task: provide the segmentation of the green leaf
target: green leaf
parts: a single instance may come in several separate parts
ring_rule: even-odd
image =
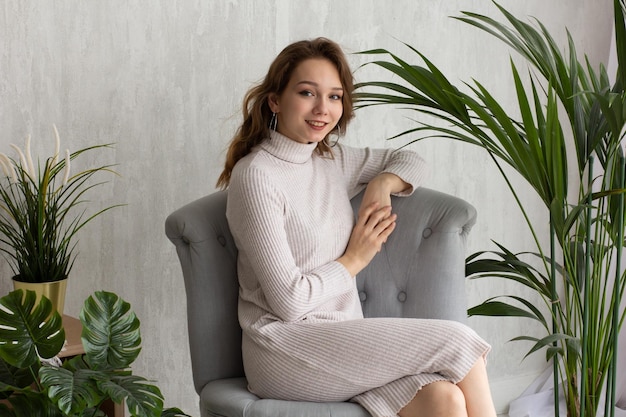
[[[555,333],[547,336],[543,338],[538,340],[534,346],[531,349],[526,356],[532,353],[545,347],[552,348],[555,343],[562,341],[566,341],[575,339],[573,336],[565,334],[559,333]],[[561,348],[558,352],[562,352]]]
[[[472,308],[468,309],[468,316],[474,316],[478,315],[483,316],[496,316],[519,317],[525,317],[540,321],[542,320],[532,313],[519,307],[500,301],[490,301],[494,299],[490,299]]]
[[[3,403],[0,403],[0,415],[4,417],[15,417],[15,415],[14,410],[8,407],[9,406]]]
[[[139,320],[131,309],[130,305],[114,293],[98,291],[87,299],[80,314],[80,319],[83,325],[82,341],[86,354],[86,361],[95,369],[125,369],[136,359],[140,352],[141,337],[139,328],[140,324]]]
[[[131,375],[119,375],[107,380],[103,380],[98,383],[102,391],[111,397],[114,402],[119,403],[123,399],[132,415],[140,417],[150,417],[159,416],[163,410],[163,397],[158,387],[151,384],[143,377]]]
[[[88,369],[79,369],[74,372],[61,367],[44,366],[40,369],[39,374],[42,385],[48,389],[49,396],[58,406],[63,412],[69,415],[77,413],[86,408],[94,407],[102,401],[102,396],[95,381],[108,377],[101,372],[95,371]]]
[[[19,417],[65,417],[64,415],[46,395],[45,393],[41,392],[29,391],[13,397],[8,400],[13,410],[5,415],[6,407],[4,410],[0,404],[0,411],[2,416]]]
[[[161,417],[191,417],[183,412],[183,411],[177,408],[169,408],[162,411]]]
[[[0,399],[5,398],[12,392],[30,386],[34,381],[34,376],[29,368],[18,368],[10,365],[0,357]]]
[[[44,358],[51,358],[59,353],[65,341],[65,333],[62,327],[62,320],[58,312],[53,311],[51,303],[46,297],[42,297],[40,303],[35,307],[36,294],[32,291],[16,290],[1,298],[0,321],[3,325],[0,329],[0,357],[13,366],[20,368],[26,368],[38,364],[38,356]]]

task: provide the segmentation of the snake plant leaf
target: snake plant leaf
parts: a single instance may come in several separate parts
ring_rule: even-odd
[[[50,358],[58,354],[65,341],[65,333],[62,327],[62,320],[58,312],[53,311],[51,303],[46,297],[42,297],[38,305],[35,305],[36,294],[28,289],[25,293],[21,290],[16,290],[1,298],[0,321],[4,326],[0,327],[0,357],[13,366],[20,368],[27,368],[39,363],[39,357]]]
[[[158,387],[151,384],[145,378],[132,375],[121,375],[104,381],[99,382],[100,389],[105,393],[110,396],[113,401],[119,403],[124,399],[129,410],[132,416],[141,417],[149,417],[160,416],[163,410],[163,397]]]
[[[85,301],[84,306],[80,314],[80,319],[83,325],[82,341],[86,354],[86,359],[93,369],[125,369],[137,358],[141,349],[140,324],[139,320],[131,309],[130,304],[121,299],[118,295],[109,292],[97,291]]]
[[[58,406],[62,411],[68,415],[73,415],[86,408],[90,407],[94,407],[101,402],[102,396],[97,386],[96,381],[107,377],[105,373],[88,369],[80,369],[74,372],[62,367],[48,366],[43,366],[39,372],[41,384],[48,389],[48,395]]]

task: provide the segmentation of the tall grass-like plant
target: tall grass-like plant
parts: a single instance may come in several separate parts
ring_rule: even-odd
[[[110,144],[92,146],[70,153],[68,149],[63,157],[59,156],[60,142],[58,130],[54,127],[56,146],[54,153],[44,161],[37,161],[37,166],[33,161],[30,150],[30,137],[26,139],[25,149],[12,145],[18,156],[11,158],[0,152],[0,163],[4,176],[0,183],[0,248],[7,256],[16,280],[24,282],[53,282],[67,278],[74,264],[77,232],[95,217],[117,206],[110,206],[88,214],[86,207],[88,192],[105,183],[101,182],[92,182],[93,177],[100,172],[114,173],[112,165],[102,165],[73,173],[71,167],[71,162],[83,154],[106,148],[111,148]]]
[[[545,309],[522,297],[507,294],[487,300],[469,310],[470,315],[526,317],[540,322],[546,332],[542,337],[521,336],[515,339],[533,342],[529,354],[543,349],[554,366],[555,386],[561,385],[565,393],[568,416],[595,416],[602,411],[606,416],[614,414],[617,336],[625,317],[620,305],[626,284],[621,258],[624,241],[624,162],[622,144],[626,122],[626,35],[623,0],[613,0],[618,66],[616,81],[611,84],[605,67],[593,68],[586,57],[580,62],[570,33],[565,56],[542,22],[525,23],[496,3],[506,23],[476,13],[464,12],[457,18],[498,38],[522,56],[528,64],[528,79],[523,79],[513,59],[510,65],[518,108],[506,110],[481,83],[476,81],[457,87],[422,53],[407,44],[420,63],[415,65],[386,50],[370,50],[362,53],[388,58],[371,62],[402,81],[373,81],[357,84],[357,106],[394,105],[434,117],[441,123],[416,122],[416,126],[395,137],[411,135],[414,141],[427,138],[452,139],[476,145],[486,150],[502,174],[522,212],[537,245],[535,254],[516,254],[497,243],[498,250],[481,252],[468,256],[466,273],[471,278],[494,277],[511,281],[531,289],[545,302]],[[528,216],[525,203],[511,184],[505,165],[512,167],[536,192],[543,202],[550,219],[548,231],[543,224],[533,224]],[[574,178],[580,186],[576,195],[568,192],[568,180]],[[543,247],[537,236],[549,232],[550,247]],[[599,410],[601,396],[606,389],[606,409]],[[568,165],[568,152],[575,152],[575,166]],[[555,389],[555,414],[558,415],[558,389]],[[534,268],[537,258],[543,266]]]

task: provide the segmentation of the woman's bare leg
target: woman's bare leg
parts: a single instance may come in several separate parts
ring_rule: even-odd
[[[460,388],[452,383],[447,381],[438,381],[424,386],[409,403],[397,413],[401,417],[467,417],[466,406],[464,396]]]
[[[496,413],[489,386],[485,362],[484,358],[480,357],[473,367],[463,380],[456,385],[463,391],[469,417],[496,417]]]
[[[398,412],[400,417],[436,417],[440,416],[451,417],[497,417],[489,386],[484,358],[479,358],[465,378],[456,385],[446,381],[438,381],[425,386],[418,392],[411,402]]]

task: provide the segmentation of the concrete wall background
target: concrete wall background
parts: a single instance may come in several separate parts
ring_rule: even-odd
[[[449,17],[466,10],[497,16],[495,6],[488,0],[428,0],[262,1],[135,0],[80,1],[60,0],[54,2],[5,0],[0,3],[0,151],[10,153],[9,143],[22,144],[27,133],[33,136],[33,155],[49,155],[53,149],[52,123],[59,127],[63,148],[75,149],[95,143],[116,142],[115,151],[98,156],[97,161],[118,163],[121,176],[100,189],[97,204],[128,204],[96,220],[81,234],[78,259],[70,279],[66,311],[77,316],[84,299],[96,289],[114,291],[130,302],[142,321],[143,349],[134,371],[158,381],[167,403],[199,416],[192,384],[186,332],[185,301],[181,272],[174,250],[162,231],[166,215],[183,204],[213,191],[223,162],[224,150],[239,121],[240,104],[245,91],[263,76],[274,55],[291,41],[324,35],[339,42],[350,53],[383,46],[410,60],[414,57],[398,40],[414,45],[436,63],[452,80],[469,81],[476,77],[511,109],[515,103],[509,68],[509,50],[489,36]],[[479,210],[479,220],[471,236],[468,253],[493,248],[491,238],[515,250],[534,249],[520,213],[500,176],[483,151],[448,141],[427,140],[411,146],[430,162],[432,175],[427,185],[471,201]],[[580,53],[586,52],[594,65],[608,60],[612,21],[612,3],[608,0],[501,0],[502,4],[518,16],[534,16],[544,23],[561,45],[566,45],[565,26],[569,28]],[[488,368],[499,411],[546,366],[542,353],[521,361],[529,345],[506,342],[517,335],[538,333],[530,323],[514,319],[471,319],[471,324],[494,345]],[[397,147],[405,143],[400,140],[388,142],[384,139],[411,125],[397,109],[360,109],[345,141],[358,146]],[[467,283],[470,306],[492,295],[516,290],[489,281]],[[0,295],[12,290],[6,261],[1,262]],[[379,71],[367,67],[356,72],[357,81],[384,77]],[[515,184],[531,202],[535,195],[520,181]],[[370,58],[349,54],[354,69]],[[530,216],[543,220],[539,201]]]

